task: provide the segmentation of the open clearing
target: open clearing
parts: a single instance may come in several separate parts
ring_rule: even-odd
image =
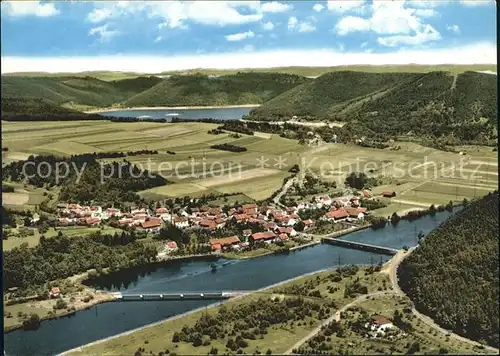
[[[2,193],[2,203],[5,205],[11,205],[22,206],[27,204],[29,200],[29,194],[21,193]]]

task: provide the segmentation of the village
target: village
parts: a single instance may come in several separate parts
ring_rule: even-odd
[[[325,196],[314,197],[308,201],[299,201],[288,207],[282,207],[264,204],[260,205],[254,203],[235,206],[212,206],[204,205],[197,207],[187,207],[170,209],[157,205],[155,209],[144,207],[131,208],[129,212],[114,208],[103,208],[99,206],[84,206],[73,203],[57,205],[58,225],[62,227],[77,225],[91,227],[109,225],[128,230],[133,229],[138,232],[157,235],[161,229],[170,225],[182,230],[193,231],[199,229],[207,231],[210,236],[209,244],[213,253],[230,252],[237,253],[257,246],[261,246],[294,240],[306,242],[311,240],[311,236],[308,232],[320,221],[334,223],[343,222],[354,225],[363,221],[367,212],[366,208],[361,206],[361,201],[359,196],[352,195],[336,198]],[[221,237],[217,232],[224,228],[229,223],[241,226],[259,226],[258,232],[248,228],[241,229],[239,235],[232,235]],[[159,257],[165,257],[177,250],[177,243],[167,240],[159,253]],[[324,213],[316,219],[301,219],[300,214],[305,211],[319,211]]]

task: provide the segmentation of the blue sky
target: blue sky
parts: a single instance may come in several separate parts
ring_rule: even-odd
[[[191,2],[173,1],[157,2],[139,1],[63,2],[31,1],[3,2],[1,6],[2,28],[2,65],[2,72],[22,70],[73,71],[91,69],[112,69],[113,63],[117,70],[143,70],[149,63],[156,69],[168,70],[189,66],[234,67],[240,65],[270,66],[279,65],[331,65],[355,63],[366,64],[392,64],[383,62],[407,62],[496,63],[496,9],[493,0],[463,1],[459,0],[415,1],[357,1],[337,0],[333,1],[203,1]]]

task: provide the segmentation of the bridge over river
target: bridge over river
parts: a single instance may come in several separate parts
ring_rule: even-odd
[[[149,292],[140,294],[138,293],[122,293],[118,292],[112,293],[116,301],[162,301],[185,300],[222,300],[245,295],[250,293],[253,291],[226,291],[222,292],[198,292],[176,293]]]
[[[322,242],[329,244],[350,248],[374,252],[382,254],[390,255],[394,255],[399,251],[393,248],[363,243],[346,240],[338,238],[328,237],[322,238]]]

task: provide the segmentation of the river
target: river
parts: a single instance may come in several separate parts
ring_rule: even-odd
[[[148,109],[126,110],[121,110],[101,112],[99,114],[104,116],[119,117],[141,117],[151,119],[169,119],[173,118],[192,119],[192,120],[208,118],[223,120],[238,120],[249,113],[253,108],[249,107],[233,107],[229,108],[216,108],[184,109]]]
[[[320,244],[284,255],[270,255],[248,260],[240,260],[211,272],[210,267],[211,262],[202,260],[169,262],[158,266],[120,271],[92,281],[92,285],[99,289],[127,292],[176,292],[211,291],[253,290],[308,273],[335,266],[349,264],[364,265],[388,260],[388,256],[324,244]],[[20,330],[4,335],[5,349],[8,355],[28,356],[33,355],[53,355],[85,344],[189,311],[204,306],[208,302],[193,300],[194,301],[145,302],[123,303],[117,302],[105,303],[77,313],[73,316],[43,322],[37,331],[26,331]],[[440,212],[433,217],[427,216],[413,222],[402,221],[396,226],[391,226],[378,230],[366,229],[348,235],[342,238],[357,241],[397,248],[416,245],[416,233],[422,231],[426,234],[452,214],[448,212]],[[222,264],[224,260],[219,260],[216,264]]]

